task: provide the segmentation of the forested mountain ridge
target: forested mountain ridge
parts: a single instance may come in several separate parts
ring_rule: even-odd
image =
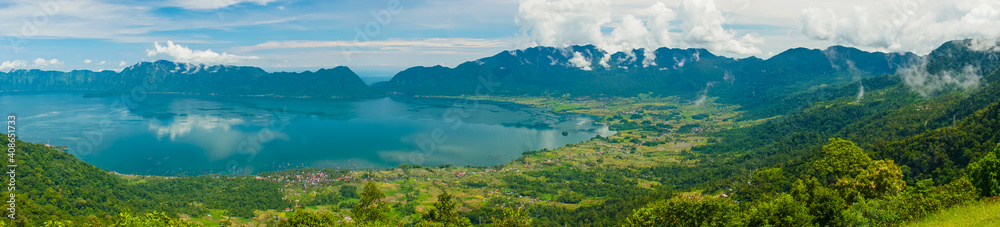
[[[78,70],[67,72],[34,70],[14,70],[6,73],[0,72],[0,91],[65,91],[70,90],[99,92],[112,95],[119,93],[130,92],[137,88],[144,91],[211,95],[244,96],[305,97],[316,98],[362,98],[383,97],[383,93],[371,88],[356,74],[348,68],[343,66],[330,69],[321,69],[315,72],[308,71],[299,73],[287,72],[269,73],[260,68],[245,66],[227,66],[221,65],[209,66],[197,64],[179,63],[162,60],[154,62],[141,62],[117,72],[107,70],[98,72],[86,70]]]
[[[692,99],[706,95],[721,98],[723,102],[750,106],[761,105],[794,92],[799,92],[818,85],[854,81],[867,77],[894,73],[899,69],[919,60],[920,56],[910,53],[892,53],[866,52],[854,48],[835,46],[823,50],[799,48],[790,49],[766,60],[755,57],[736,59],[716,55],[704,49],[684,49],[662,48],[650,51],[639,49],[626,52],[609,53],[590,45],[562,48],[536,47],[499,53],[493,56],[463,63],[454,68],[441,67],[413,67],[399,73],[390,81],[377,85],[393,93],[411,95],[472,95],[485,92],[476,88],[483,80],[500,84],[490,95],[563,95],[586,96],[601,95],[625,97],[648,93],[664,96],[680,96]]]

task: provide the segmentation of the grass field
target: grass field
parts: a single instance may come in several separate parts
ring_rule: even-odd
[[[925,218],[919,221],[911,223],[907,226],[996,226],[1000,226],[1000,199],[992,199],[992,200],[976,202],[965,206],[960,206],[945,210],[939,213]]]

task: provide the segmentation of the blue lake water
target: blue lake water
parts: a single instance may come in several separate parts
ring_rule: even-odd
[[[153,94],[128,98],[116,97],[83,98],[82,93],[67,92],[11,93],[0,95],[0,114],[16,114],[20,140],[68,147],[67,151],[82,160],[101,168],[126,174],[171,175],[194,175],[214,173],[252,173],[293,168],[346,168],[355,169],[392,167],[402,164],[441,165],[492,165],[505,163],[520,156],[525,151],[558,147],[590,139],[598,134],[609,135],[607,128],[595,123],[591,116],[576,114],[552,114],[543,109],[512,104],[439,99],[393,98],[347,101],[308,99],[247,98]]]

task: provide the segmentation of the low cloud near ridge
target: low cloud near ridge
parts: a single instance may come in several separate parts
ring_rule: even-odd
[[[620,18],[614,18],[608,9],[612,8],[612,1],[604,0],[521,0],[516,20],[521,29],[521,36],[527,46],[546,46],[561,47],[592,44],[610,53],[646,48],[647,53],[660,47],[684,47],[705,48],[714,52],[725,52],[743,55],[761,54],[761,50],[756,46],[764,41],[755,34],[736,35],[733,31],[725,29],[726,19],[721,11],[717,9],[714,0],[683,0],[679,5],[670,7],[661,2],[655,2],[650,7],[633,9]],[[610,29],[610,33],[603,32]]]
[[[249,61],[261,59],[256,56],[242,56],[229,54],[224,52],[220,54],[209,49],[207,50],[192,50],[185,46],[173,43],[172,41],[167,41],[166,45],[161,46],[159,42],[154,43],[154,49],[147,49],[147,57],[154,57],[162,54],[171,57],[173,61],[183,63],[217,64],[230,64],[245,63]]]

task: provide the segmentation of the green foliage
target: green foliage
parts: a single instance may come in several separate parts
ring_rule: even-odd
[[[814,218],[814,223],[821,226],[851,226],[852,222],[849,217],[845,216],[844,211],[848,204],[845,201],[835,190],[825,187],[819,183],[817,179],[812,177],[806,180],[800,179],[795,181],[790,192],[792,197],[797,201],[803,202],[808,209],[809,214]]]
[[[352,198],[358,198],[357,187],[356,187],[352,185],[344,185],[339,188],[340,195],[344,197],[349,199]]]
[[[332,213],[328,212],[315,213],[311,211],[305,210],[300,210],[287,219],[279,221],[276,226],[281,227],[299,227],[303,226],[316,227],[329,227],[340,226],[336,224],[339,218]]]
[[[532,225],[533,219],[529,215],[527,211],[524,207],[503,207],[502,210],[502,214],[499,218],[495,217],[491,217],[492,227],[527,227]]]
[[[153,199],[164,206],[168,205],[192,215],[202,215],[209,209],[221,209],[228,210],[229,215],[246,218],[254,217],[253,210],[281,209],[292,206],[292,202],[284,200],[281,191],[282,185],[276,182],[261,180],[247,176],[235,177],[213,176],[200,176],[196,177],[185,177],[170,179],[148,179],[146,183],[134,184],[137,189],[154,194]]]
[[[850,209],[855,210],[867,226],[893,226],[927,216],[940,210],[973,201],[977,196],[974,186],[966,179],[959,179],[946,185],[934,186],[933,180],[927,179],[917,183],[915,187],[910,187],[902,193],[881,199],[861,199],[856,203],[852,204]]]
[[[742,225],[742,217],[737,204],[730,200],[707,197],[699,198],[677,198],[652,203],[640,209],[635,210],[631,216],[623,224],[623,226],[735,226]]]
[[[382,200],[385,196],[377,184],[372,181],[368,181],[365,186],[361,194],[361,198],[359,203],[355,205],[352,211],[352,218],[360,223],[365,223],[385,221],[388,219],[390,208],[388,203]]]
[[[416,213],[416,207],[419,202],[418,199],[419,191],[415,189],[415,183],[413,179],[405,179],[400,185],[399,193],[403,193],[402,201],[403,203],[399,205],[399,212],[407,214]]]
[[[968,165],[968,176],[971,182],[979,191],[979,196],[986,197],[1000,196],[1000,143],[994,150],[978,161]]]
[[[139,216],[133,216],[128,213],[119,213],[113,225],[113,226],[132,227],[180,227],[197,226],[196,224],[172,218],[161,212],[154,212]]]
[[[244,176],[240,177],[212,176],[169,178],[155,177],[147,177],[139,182],[132,182],[80,161],[70,154],[34,143],[27,143],[17,140],[16,145],[19,149],[18,162],[32,164],[24,168],[18,168],[17,186],[20,217],[16,222],[22,225],[37,226],[46,221],[64,220],[80,223],[110,222],[112,217],[125,212],[143,213],[158,211],[175,218],[178,212],[200,217],[209,209],[219,209],[230,210],[231,215],[249,218],[253,216],[253,210],[278,209],[291,206],[291,203],[282,199],[280,184]],[[8,140],[7,135],[0,134],[0,139]]]
[[[859,148],[853,142],[837,138],[837,139],[831,138],[829,144],[824,146],[819,155],[819,159],[813,162],[812,166],[817,175],[823,179],[827,177],[838,179],[851,176],[859,172],[872,163],[872,159]]]
[[[693,124],[686,124],[684,125],[679,127],[676,131],[678,133],[692,133],[695,128],[701,127],[701,125],[696,123],[691,123]]]
[[[302,203],[307,206],[322,205],[335,205],[339,204],[341,200],[341,196],[336,192],[332,190],[322,190],[315,195],[312,199]]]
[[[902,180],[903,176],[901,168],[895,165],[892,160],[879,160],[874,162],[855,176],[840,178],[835,186],[846,196],[851,197],[858,195],[868,198],[877,198],[894,194],[903,190],[906,183]]]
[[[428,212],[422,215],[422,221],[417,224],[417,226],[445,226],[449,227],[453,226],[458,227],[473,226],[468,218],[460,216],[457,211],[457,203],[451,194],[446,192],[438,195],[438,201],[434,203],[432,208],[429,208]]]
[[[911,222],[906,226],[1000,226],[1000,212],[995,212],[1000,209],[1000,198],[995,197],[990,199],[985,199],[980,201],[965,205],[953,207],[938,213],[922,218],[919,221]]]
[[[579,193],[571,192],[567,192],[559,195],[556,199],[557,202],[565,203],[574,204],[581,202],[584,198],[584,196]]]
[[[809,214],[809,209],[801,202],[794,199],[790,195],[782,194],[773,200],[764,202],[757,203],[747,211],[747,226],[771,226],[788,227],[813,226],[813,221],[814,217]]]

